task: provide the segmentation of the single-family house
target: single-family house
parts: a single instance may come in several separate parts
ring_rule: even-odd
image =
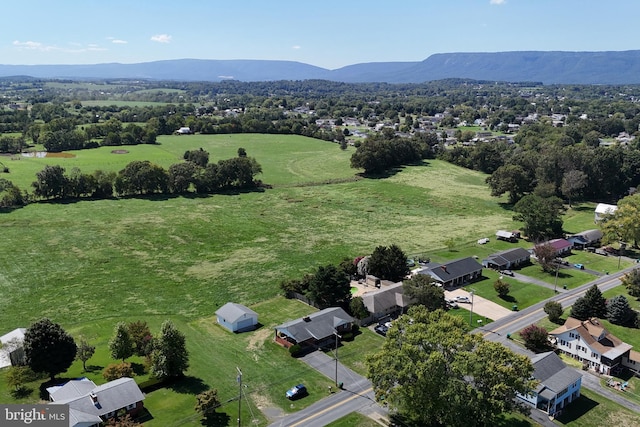
[[[482,265],[477,262],[473,257],[466,257],[442,263],[429,262],[421,269],[415,272],[418,274],[428,274],[439,283],[448,288],[464,285],[480,278],[482,274]]]
[[[522,248],[519,247],[495,253],[491,255],[482,261],[482,267],[503,270],[517,268],[530,263],[530,252]]]
[[[601,238],[602,240],[603,235],[602,231],[598,229],[591,229],[573,235],[567,238],[568,241],[572,243],[573,246],[579,249],[582,249],[586,247],[600,246]]]
[[[317,348],[329,345],[336,339],[335,335],[338,334],[351,331],[352,325],[355,320],[341,308],[337,307],[330,307],[304,317],[290,321],[275,327],[275,341],[287,348],[298,343],[304,349]]]
[[[519,237],[519,233],[512,231],[498,230],[496,233],[496,237],[498,240],[502,240],[507,241],[512,243],[517,241]]]
[[[363,324],[367,324],[389,315],[404,313],[412,301],[404,294],[403,283],[399,282],[383,286],[376,290],[364,293],[361,297],[365,306],[371,315],[365,319],[361,319]]]
[[[25,364],[25,356],[23,347],[24,337],[26,330],[25,328],[18,328],[0,337],[0,368],[12,366],[23,365]]]
[[[255,329],[258,323],[258,314],[254,311],[243,305],[235,303],[228,302],[215,312],[219,324],[225,328],[233,332],[243,332]]]
[[[582,321],[569,316],[563,325],[549,332],[550,340],[562,352],[580,361],[590,369],[603,374],[609,375],[612,369],[617,369],[623,366],[624,362],[630,360],[632,346],[622,341],[607,331],[596,317]]]
[[[517,394],[517,397],[523,400],[527,403],[548,414],[553,417],[568,404],[578,398],[580,394],[582,374],[575,369],[569,367],[553,352],[547,352],[536,355],[532,358],[532,362],[534,369],[533,377],[537,382],[536,388],[526,395]]]
[[[567,255],[571,252],[572,244],[568,240],[564,239],[554,239],[538,244],[540,245],[544,245],[548,244],[554,249],[556,258],[560,256]]]
[[[618,207],[615,205],[607,204],[603,203],[599,203],[595,209],[594,222],[597,223],[609,215],[613,215],[616,212]]]
[[[98,426],[108,419],[129,415],[134,419],[143,408],[143,401],[145,397],[136,383],[132,378],[124,377],[98,386],[87,378],[72,380],[60,386],[47,387],[52,404],[66,404],[69,408],[69,427],[87,427]]]

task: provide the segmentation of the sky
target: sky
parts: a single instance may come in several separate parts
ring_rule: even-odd
[[[434,53],[525,51],[619,51],[640,49],[636,20],[640,13],[640,0],[402,0],[397,2],[377,0],[225,0],[30,0],[3,2],[0,30],[0,64],[26,65],[63,64],[132,63],[172,59],[253,59],[297,61],[329,69],[360,63],[379,62],[422,61]]]

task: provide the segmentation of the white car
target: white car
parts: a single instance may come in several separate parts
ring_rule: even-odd
[[[466,296],[456,296],[455,299],[456,302],[461,303],[471,303],[471,300]]]

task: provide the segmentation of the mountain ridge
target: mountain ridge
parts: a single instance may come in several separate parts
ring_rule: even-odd
[[[349,83],[416,83],[451,78],[512,82],[540,82],[547,84],[640,84],[640,50],[623,51],[595,51],[591,52],[551,51],[473,52],[439,53],[431,55],[423,61],[358,63],[332,70],[296,61],[239,59],[235,60],[199,59],[189,58],[153,61],[128,64],[116,63],[65,65],[16,65],[0,64],[0,77],[22,75],[36,78],[59,79],[114,79],[118,78],[160,80],[199,81],[219,81],[227,79],[247,81],[302,80],[320,79]]]

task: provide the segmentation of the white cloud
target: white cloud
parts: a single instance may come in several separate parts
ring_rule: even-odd
[[[90,51],[104,51],[108,49],[103,48],[96,44],[88,44],[85,48],[81,43],[71,42],[69,44],[72,48],[65,48],[52,45],[46,45],[39,42],[29,41],[23,42],[16,40],[11,44],[18,49],[23,50],[34,50],[44,52],[51,52],[55,51],[59,52],[76,53],[80,53]]]
[[[127,44],[128,42],[126,40],[116,39],[112,39],[112,43],[117,44]]]
[[[39,42],[29,41],[23,42],[16,40],[12,44],[19,49],[27,50],[50,51],[55,50],[59,50],[59,48],[55,46],[51,45],[45,45]]]
[[[163,43],[170,43],[172,38],[172,36],[171,35],[163,34],[158,34],[160,35],[155,35],[151,37],[151,40],[156,42]]]
[[[301,46],[297,45],[295,45],[291,47],[293,48],[291,49],[297,50],[301,49]]]
[[[490,4],[493,5],[502,5],[506,3],[506,0],[490,0]]]

